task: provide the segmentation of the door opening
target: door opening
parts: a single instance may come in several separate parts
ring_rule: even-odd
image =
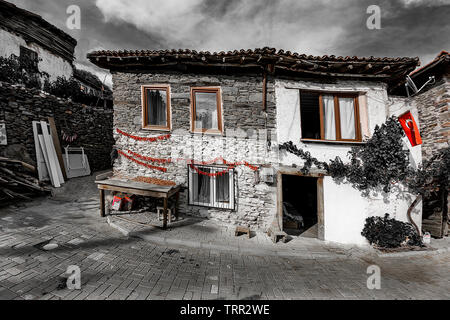
[[[299,236],[317,238],[318,236],[318,204],[317,193],[318,178],[314,177],[308,177],[295,175],[283,174],[282,177],[282,215],[283,229],[286,233]]]

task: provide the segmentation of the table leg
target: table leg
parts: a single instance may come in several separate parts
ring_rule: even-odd
[[[163,229],[166,229],[167,227],[167,217],[168,213],[167,211],[168,203],[168,199],[166,198],[164,198],[164,202],[163,217]]]
[[[104,191],[103,189],[99,189],[100,193],[100,213],[101,217],[105,217],[105,198]]]
[[[176,194],[175,210],[175,217],[178,222],[178,213],[179,199],[180,193],[179,190]]]

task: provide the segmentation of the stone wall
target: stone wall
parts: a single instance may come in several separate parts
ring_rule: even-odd
[[[450,78],[448,75],[432,88],[418,95],[414,96],[413,101],[419,112],[419,116],[421,135],[423,142],[422,148],[424,160],[429,160],[439,149],[449,148],[450,130]],[[423,216],[424,214],[423,229],[430,232],[434,237],[441,237],[448,234],[448,210],[450,199],[448,192],[446,194],[434,195],[428,199],[424,199]]]
[[[141,128],[141,85],[158,84],[170,84],[171,95],[172,131],[170,140],[153,142],[137,141],[114,132],[117,148],[125,152],[129,150],[145,156],[178,159],[178,161],[165,165],[167,172],[162,172],[146,168],[121,156],[116,161],[114,166],[115,172],[130,176],[145,176],[174,181],[187,188],[188,170],[187,162],[180,159],[193,159],[197,161],[207,161],[221,156],[228,161],[246,161],[255,165],[270,163],[276,160],[269,154],[265,128],[274,141],[276,115],[273,80],[269,79],[267,89],[267,113],[262,112],[262,77],[184,74],[173,72],[160,73],[113,73],[114,93],[114,127],[134,135],[146,137],[156,136],[167,132],[145,130]],[[192,206],[188,205],[188,193],[185,189],[180,198],[180,210],[188,214],[207,217],[233,224],[248,224],[255,227],[264,228],[272,221],[276,211],[276,196],[275,187],[255,180],[255,172],[245,166],[236,167],[235,182],[236,210],[227,210]],[[190,133],[190,89],[194,86],[221,86],[224,129],[225,135],[206,135]]]
[[[443,80],[441,84],[414,97],[413,100],[419,112],[419,120],[421,124],[421,134],[423,142],[422,148],[424,160],[430,159],[434,152],[449,146],[450,130],[450,78],[448,77]]]
[[[74,146],[80,146],[84,147],[89,160],[91,171],[102,170],[111,167],[110,155],[114,142],[112,132],[112,123],[113,111],[109,109],[96,108],[76,103],[50,95],[35,89],[28,89],[23,86],[0,82],[0,121],[6,122],[8,145],[0,147],[0,154],[7,156],[14,154],[19,150],[24,161],[35,163],[36,159],[32,125],[32,121],[48,121],[48,117],[54,117],[62,148],[66,143],[61,140],[61,129],[78,133],[78,139],[69,145]]]

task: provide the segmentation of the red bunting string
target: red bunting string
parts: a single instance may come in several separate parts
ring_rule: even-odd
[[[191,164],[190,163],[190,167],[194,170],[199,174],[211,177],[215,177],[224,175],[225,174],[230,170],[234,168],[234,166],[228,166],[227,169],[226,169],[222,171],[212,173],[203,171],[196,167],[195,165]]]
[[[161,163],[171,163],[172,161],[172,159],[168,158],[170,159],[154,158],[150,157],[141,155],[137,153],[133,152],[129,150],[128,149],[128,153],[136,157],[141,159],[142,160],[154,162]]]
[[[118,150],[119,153],[124,156],[128,159],[135,162],[148,168],[165,172],[168,170],[165,168],[151,165],[135,159],[138,158],[145,161],[149,161],[163,164],[164,163],[172,163],[176,161],[186,161],[194,170],[200,174],[211,176],[220,176],[236,166],[244,165],[255,171],[260,168],[252,165],[245,161],[239,162],[229,162],[224,159],[220,157],[207,161],[196,161],[192,159],[185,159],[181,158],[175,159],[167,158],[169,159],[155,158],[151,157],[142,155],[128,150],[129,154],[135,157],[134,158],[128,155],[122,151]],[[196,165],[207,165],[217,163],[215,162],[221,161],[229,167],[221,172],[212,173],[204,172],[197,168]]]
[[[188,162],[188,163],[196,165],[206,165],[213,164],[219,161],[223,161],[224,164],[225,162],[225,160],[221,157],[217,157],[217,158],[207,161],[196,161],[192,159],[185,160]]]
[[[158,170],[164,172],[168,171],[167,170],[167,168],[160,167],[151,165],[140,161],[128,155],[120,150],[118,150],[118,153],[124,156],[128,159],[137,163],[150,169]]]
[[[135,140],[142,141],[149,141],[154,142],[160,140],[165,140],[170,138],[171,136],[170,134],[158,136],[156,137],[141,137],[132,135],[120,130],[120,129],[117,128],[116,130],[118,133]]]

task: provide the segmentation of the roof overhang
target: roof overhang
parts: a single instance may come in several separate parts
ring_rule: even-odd
[[[319,57],[270,48],[249,50],[238,50],[226,52],[214,52],[189,50],[187,49],[154,51],[150,50],[124,51],[97,51],[89,53],[87,57],[91,62],[100,67],[114,71],[126,71],[131,72],[139,70],[170,69],[181,69],[185,68],[207,70],[211,71],[228,69],[246,72],[260,71],[275,74],[285,74],[293,77],[336,78],[379,81],[393,83],[404,77],[419,65],[419,59],[406,57],[402,58],[348,57],[325,56]]]

